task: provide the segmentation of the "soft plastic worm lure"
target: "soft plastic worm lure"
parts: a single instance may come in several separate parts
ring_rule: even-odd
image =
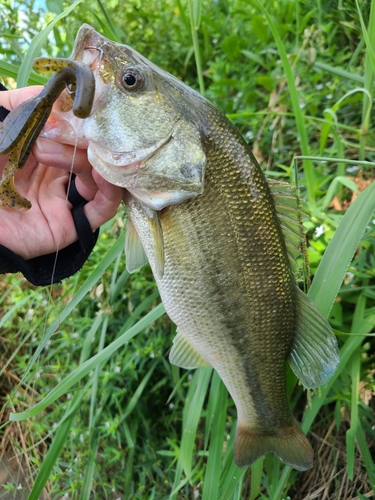
[[[33,146],[50,114],[54,103],[65,88],[71,86],[70,92],[73,98],[72,110],[75,115],[80,118],[87,118],[91,112],[95,91],[95,80],[91,69],[83,63],[66,59],[39,58],[35,60],[34,67],[38,70],[44,72],[57,72],[49,81],[38,95],[22,103],[8,114],[0,129],[0,154],[9,154],[9,158],[0,181],[0,199],[3,207],[22,209],[27,210],[31,207],[31,203],[20,195],[17,191],[14,184],[14,175],[16,171],[24,166]]]

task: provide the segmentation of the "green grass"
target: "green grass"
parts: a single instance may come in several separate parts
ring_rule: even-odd
[[[34,289],[16,275],[4,277],[0,293],[2,358],[0,366],[2,407],[0,453],[27,455],[31,467],[24,470],[31,490],[29,499],[38,499],[46,486],[51,498],[61,498],[61,492],[75,499],[100,498],[238,500],[308,498],[318,491],[319,498],[336,499],[344,490],[349,497],[362,497],[375,485],[373,401],[365,400],[365,394],[375,390],[373,353],[375,317],[375,260],[374,183],[365,188],[365,181],[374,178],[374,114],[372,110],[375,42],[375,2],[349,4],[342,2],[248,2],[223,0],[215,5],[194,0],[184,3],[177,0],[142,1],[132,0],[120,9],[116,2],[49,2],[50,13],[40,13],[33,2],[4,2],[0,7],[4,41],[0,49],[0,71],[12,85],[12,78],[22,85],[46,81],[30,71],[33,59],[38,55],[67,56],[79,25],[86,21],[109,37],[128,44],[203,93],[227,114],[253,146],[259,160],[269,176],[298,182],[303,197],[312,283],[308,293],[337,332],[342,361],[332,379],[308,398],[291,373],[287,373],[291,405],[315,449],[317,460],[313,472],[300,473],[282,465],[272,454],[262,458],[246,470],[237,468],[232,459],[236,416],[235,407],[218,375],[208,367],[189,372],[171,366],[166,357],[176,330],[166,317],[148,267],[132,275],[127,274],[124,261],[124,213],[105,225],[97,247],[79,274],[50,289]],[[18,483],[15,477],[0,492],[16,491]],[[22,9],[30,23],[22,27]]]

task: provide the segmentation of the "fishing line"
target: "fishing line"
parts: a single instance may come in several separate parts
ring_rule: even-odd
[[[56,296],[61,299],[63,298],[59,291],[59,287],[54,287],[54,279],[58,271],[58,259],[61,254],[63,243],[64,232],[67,224],[73,229],[73,220],[69,221],[70,212],[68,203],[69,199],[68,194],[71,187],[73,176],[73,172],[77,154],[78,142],[78,138],[75,136],[74,145],[68,176],[64,175],[64,181],[68,180],[65,189],[65,203],[62,212],[55,215],[61,219],[60,228],[57,228],[56,246],[48,290],[41,291],[42,301],[34,297],[32,301],[33,305],[38,308],[36,304],[42,302],[42,308],[45,312],[40,319],[39,326],[33,327],[33,339],[34,346],[30,346],[32,350],[32,354],[27,366],[18,385],[27,386],[31,389],[39,388],[44,393],[44,384],[40,384],[37,380],[43,376],[47,376],[52,375],[49,368],[44,366],[44,360],[48,359],[48,353],[45,352],[51,342],[51,337],[57,333],[63,320],[61,316],[64,310],[64,305],[61,300],[58,300],[62,306],[59,307],[55,299]],[[103,51],[96,47],[90,47],[90,49],[95,49],[98,56],[94,58],[98,61],[96,71],[100,71]],[[35,403],[35,393],[28,404],[32,407]],[[70,292],[65,286],[63,289],[63,296]],[[52,355],[59,354],[59,347]],[[70,93],[75,89],[67,88],[66,90]],[[34,375],[30,381],[30,371]],[[14,407],[12,411],[17,411]],[[58,176],[55,180],[59,181]],[[47,168],[51,168],[47,164]]]
[[[47,297],[46,312],[43,328],[41,334],[41,343],[38,347],[39,352],[35,362],[36,375],[30,385],[34,390],[35,379],[40,377],[41,373],[40,366],[40,356],[42,352],[49,344],[50,338],[45,339],[48,329],[48,323],[50,320],[50,313],[48,312],[50,308],[55,310],[58,321],[58,324],[54,333],[55,333],[60,325],[59,317],[60,313],[56,309],[53,298],[54,282],[54,278],[56,271],[58,257],[61,246],[62,236],[64,228],[64,216],[68,210],[68,194],[70,189],[78,144],[78,139],[76,136],[72,159],[69,171],[68,183],[66,189],[64,212],[62,215],[59,235],[57,239],[57,245],[51,277],[51,281]],[[26,370],[20,382],[25,384],[27,375],[32,366],[29,365]]]
[[[72,159],[69,172],[69,177],[67,186],[66,190],[65,199],[64,215],[68,210],[68,195],[70,188],[72,180],[73,171],[76,155],[78,143],[78,139],[76,135],[75,142]],[[57,241],[57,245],[55,257],[52,271],[51,280],[51,291],[54,283],[54,278],[56,270],[59,251],[60,250],[62,237],[64,226],[64,217],[62,217],[62,222],[60,228],[60,232]]]

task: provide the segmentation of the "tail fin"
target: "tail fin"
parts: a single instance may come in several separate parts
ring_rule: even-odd
[[[288,465],[299,470],[307,470],[313,466],[314,456],[312,448],[306,437],[301,430],[297,422],[293,422],[295,423],[290,427],[279,429],[274,435],[264,434],[256,430],[243,427],[238,427],[236,433],[234,457],[235,463],[240,467],[247,467],[260,457],[268,452],[273,452],[280,459]]]

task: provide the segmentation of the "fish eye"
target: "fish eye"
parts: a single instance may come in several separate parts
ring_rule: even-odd
[[[127,68],[124,72],[121,79],[121,82],[123,86],[126,90],[130,90],[133,91],[138,90],[143,87],[144,81],[144,79],[141,73],[137,70],[132,68]]]

